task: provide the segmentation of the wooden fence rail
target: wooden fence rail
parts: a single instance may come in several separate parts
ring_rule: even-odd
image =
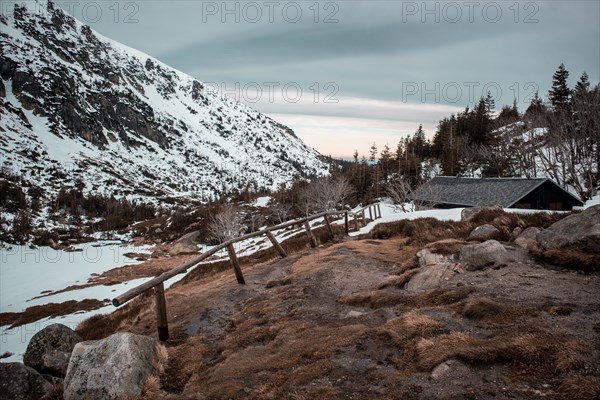
[[[267,237],[281,257],[286,257],[287,253],[279,243],[272,232],[295,225],[304,226],[309,242],[313,248],[318,245],[310,226],[310,221],[323,217],[330,236],[333,237],[333,230],[328,216],[343,216],[345,232],[349,234],[349,215],[354,216],[354,230],[358,230],[359,214],[364,226],[365,222],[365,210],[368,210],[370,219],[374,220],[381,217],[380,204],[372,204],[354,212],[345,211],[328,211],[289,221],[238,237],[229,240],[208,250],[197,257],[170,270],[165,272],[114,298],[111,303],[116,307],[121,306],[146,291],[153,289],[155,296],[156,317],[159,340],[166,341],[169,337],[164,286],[165,281],[179,274],[184,273],[189,269],[196,266],[203,261],[222,250],[226,248],[239,285],[245,282],[233,244],[248,239],[264,235]]]

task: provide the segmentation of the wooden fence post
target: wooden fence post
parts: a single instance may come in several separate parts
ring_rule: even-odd
[[[380,204],[377,204],[378,218],[381,218],[381,213]]]
[[[325,222],[332,239],[332,241],[334,237],[334,233],[331,225],[327,215],[325,215],[324,218]]]
[[[345,232],[347,236],[349,233],[348,213],[347,209],[344,214],[344,220]]]
[[[154,287],[155,301],[155,306],[157,322],[157,327],[158,337],[160,341],[167,341],[169,338],[168,321],[167,319],[166,304],[164,288],[164,284],[162,282]]]
[[[278,242],[274,236],[271,231],[268,230],[265,232],[267,237],[271,242],[274,247],[282,258],[288,257],[287,256],[287,254],[283,248]]]
[[[305,226],[306,232],[310,242],[311,247],[313,248],[317,247],[317,243],[315,238],[310,227],[310,224],[308,220],[306,220],[304,224]]]
[[[230,259],[232,265],[237,279],[238,284],[245,284],[245,282],[240,266],[238,258],[237,258],[233,244],[229,243],[231,244],[227,245],[227,249]]]
[[[358,231],[359,230],[358,223],[358,217],[356,213],[354,213],[354,225],[355,231]]]
[[[371,206],[369,206],[369,216],[371,221],[375,220],[374,219],[373,216],[373,212]]]
[[[366,226],[365,211],[363,208],[362,213],[362,218],[363,226]]]

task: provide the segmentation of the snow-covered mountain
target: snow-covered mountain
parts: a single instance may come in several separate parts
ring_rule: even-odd
[[[202,199],[240,189],[274,189],[298,176],[321,175],[328,171],[317,152],[304,144],[289,128],[242,104],[207,90],[201,82],[143,53],[106,38],[69,16],[51,2],[39,1],[25,6],[15,5],[14,12],[0,15],[0,161],[4,174],[22,175],[21,182],[38,186],[51,193],[63,185],[72,186],[79,181],[85,185],[84,191],[147,199],[192,197]]]

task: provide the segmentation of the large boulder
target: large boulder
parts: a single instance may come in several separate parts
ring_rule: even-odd
[[[496,227],[490,224],[486,224],[479,226],[472,230],[467,240],[480,241],[484,241],[492,239],[497,236],[500,232]]]
[[[44,328],[34,335],[28,345],[24,357],[24,364],[42,373],[57,376],[64,377],[67,369],[71,353],[75,345],[83,340],[78,334],[65,325],[59,324],[53,324]]]
[[[427,291],[441,287],[444,281],[451,279],[456,273],[463,272],[458,264],[451,261],[449,257],[441,254],[432,253],[429,249],[425,249],[417,252],[417,258],[420,268],[418,273],[413,276],[405,286],[406,290],[414,292]]]
[[[197,253],[200,249],[195,243],[195,239],[199,236],[200,232],[198,231],[193,231],[183,236],[175,242],[171,247],[168,252],[172,255],[188,253]]]
[[[467,207],[461,211],[461,221],[467,221],[472,220],[476,215],[483,211],[503,211],[503,208],[499,205],[490,205],[486,206]]]
[[[548,228],[536,235],[537,242],[546,250],[562,248],[566,247],[593,253],[600,253],[600,205],[596,205],[585,210],[580,213],[571,215],[555,223]]]
[[[153,371],[155,361],[157,357],[157,343],[154,338],[128,333],[117,333],[101,340],[80,342],[76,345],[73,351],[64,383],[64,400],[88,399],[109,400],[122,399],[141,395],[146,380]]]
[[[0,363],[0,400],[38,400],[54,387],[46,380],[34,369],[20,363]]]
[[[506,259],[507,251],[502,244],[495,240],[489,240],[482,243],[463,246],[460,255],[460,259],[465,268],[470,271],[482,269],[488,266],[503,264]]]

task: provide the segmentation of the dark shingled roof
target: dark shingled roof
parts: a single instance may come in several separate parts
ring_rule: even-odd
[[[506,208],[512,206],[525,196],[547,181],[554,182],[544,178],[527,179],[519,178],[480,178],[442,177],[434,178],[425,184],[412,195],[413,200],[431,201],[435,203],[461,206],[500,205]],[[557,185],[559,189],[564,190]]]

